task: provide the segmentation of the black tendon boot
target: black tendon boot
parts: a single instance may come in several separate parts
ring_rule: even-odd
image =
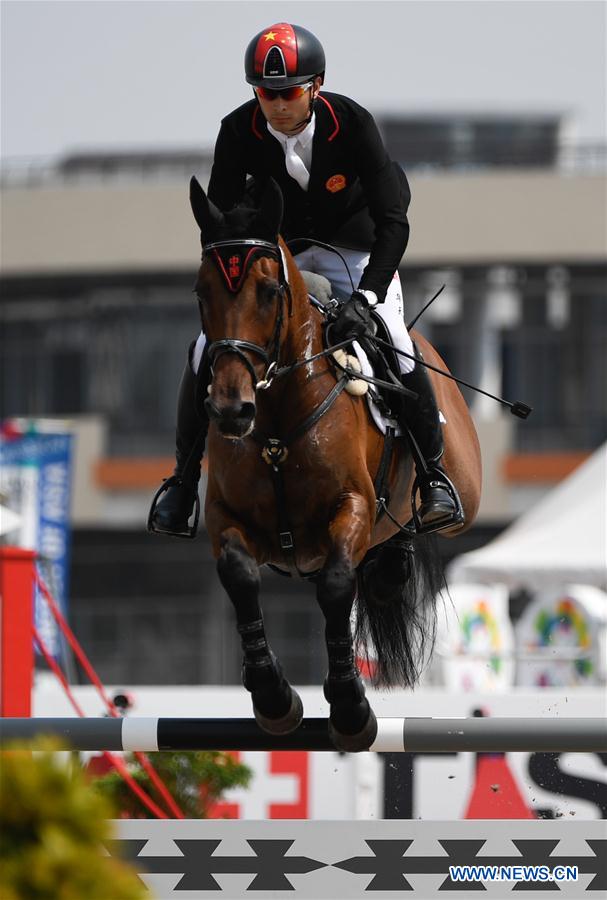
[[[208,427],[208,421],[202,402],[196,403],[197,380],[204,381],[204,359],[196,376],[192,371],[190,361],[192,351],[191,347],[179,387],[176,434],[176,465],[173,475],[165,481],[153,499],[148,519],[148,531],[180,537],[194,537],[198,522],[200,506],[197,489],[200,476],[200,468]],[[195,511],[195,520],[190,527],[189,519]]]
[[[453,485],[439,462],[444,450],[442,428],[439,417],[439,412],[428,372],[424,365],[417,362],[412,373],[401,375],[402,385],[418,394],[418,400],[404,398],[401,409],[401,422],[409,433],[415,462],[421,503],[418,510],[413,513],[418,532],[431,532],[461,524],[464,518],[460,500]]]

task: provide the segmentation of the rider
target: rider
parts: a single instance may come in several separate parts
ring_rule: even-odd
[[[343,305],[330,335],[334,342],[363,335],[370,323],[370,308],[378,306],[396,347],[414,356],[414,348],[404,322],[402,293],[398,267],[408,242],[409,228],[407,213],[411,193],[404,172],[388,156],[371,114],[348,97],[320,91],[325,71],[325,55],[319,40],[303,27],[280,22],[256,34],[245,51],[245,80],[253,86],[253,98],[223,118],[217,141],[208,192],[209,199],[224,212],[244,197],[247,175],[263,179],[272,176],[280,186],[284,199],[283,238],[313,238],[338,246],[358,286],[354,293],[340,257],[316,245],[302,250],[294,256],[299,267],[327,276],[333,287],[351,295]],[[444,445],[438,409],[426,368],[409,357],[399,356],[402,383],[420,398],[400,403],[399,420],[415,439],[427,466],[417,466],[421,500],[419,518],[423,527],[447,527],[453,523],[457,508],[440,463]],[[208,421],[195,403],[195,380],[206,339],[202,333],[190,349],[179,391],[176,438],[176,468],[152,514],[153,529],[171,534],[187,534],[198,483]]]

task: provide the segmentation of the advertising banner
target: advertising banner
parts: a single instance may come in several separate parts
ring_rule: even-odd
[[[2,496],[2,506],[15,516],[12,522],[13,528],[4,535],[5,540],[14,546],[37,551],[43,576],[64,614],[67,610],[70,539],[70,511],[72,434],[28,433],[20,436],[0,439],[0,492]],[[59,635],[55,622],[42,599],[36,595],[35,611],[36,627],[53,655],[59,654]]]
[[[410,819],[486,819],[577,820],[607,819],[607,754],[582,752],[553,753],[539,752],[476,753],[472,752],[412,753],[395,752],[350,754],[276,750],[233,753],[254,772],[250,787],[228,789],[213,814],[223,819],[307,819],[319,820]],[[369,700],[377,716],[440,717],[472,717],[480,711],[487,717],[518,717],[532,719],[605,716],[604,689],[515,689],[500,693],[466,692],[442,688],[384,692],[368,690]],[[251,716],[251,699],[242,687],[127,686],[134,699],[131,717],[154,716],[185,717],[202,714],[209,717]],[[40,679],[34,692],[34,716],[70,716],[71,709],[59,686],[49,679]],[[307,715],[325,717],[329,710],[320,688],[297,686]],[[73,690],[87,716],[99,716],[104,712],[94,688],[79,686]],[[125,691],[122,684],[107,689]]]
[[[604,862],[604,829],[601,822],[563,821],[540,824],[518,820],[473,822],[433,821],[304,822],[295,820],[280,822],[197,820],[169,821],[117,820],[115,824],[118,839],[107,849],[114,858],[129,858],[143,882],[157,898],[246,898],[251,896],[332,900],[359,898],[468,898],[478,893],[490,898],[529,896],[529,892],[576,898],[605,896],[607,877]]]

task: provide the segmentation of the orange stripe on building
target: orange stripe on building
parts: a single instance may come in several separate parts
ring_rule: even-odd
[[[101,460],[95,467],[95,481],[98,486],[107,490],[124,491],[134,491],[159,487],[163,479],[172,474],[176,462],[173,457],[158,457],[156,458],[114,458]]]
[[[589,452],[579,452],[553,453],[537,453],[511,454],[505,457],[502,467],[502,472],[505,482],[512,484],[534,482],[555,483],[565,478],[570,474],[590,456]]]
[[[97,485],[103,489],[121,491],[149,489],[159,486],[162,480],[172,474],[175,463],[174,458],[169,456],[150,458],[108,458],[97,463],[95,470],[95,480]],[[502,477],[507,484],[529,483],[557,483],[570,474],[589,457],[590,453],[583,451],[563,453],[528,453],[507,455],[502,464]],[[202,465],[206,467],[206,457]]]

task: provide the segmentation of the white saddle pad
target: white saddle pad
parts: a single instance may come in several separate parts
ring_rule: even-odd
[[[319,274],[301,270],[302,275],[309,293],[320,303],[327,304],[332,297],[331,286],[327,278]],[[400,435],[401,431],[395,420],[389,420],[384,417],[374,400],[371,391],[367,391],[366,397],[370,413],[375,424],[382,434],[385,434],[387,425],[395,426],[395,434]],[[366,353],[357,341],[352,345],[361,366],[362,373],[368,377],[374,375],[373,369]]]
[[[395,428],[395,435],[398,436],[402,434],[400,427],[395,419],[387,419],[381,412],[374,400],[370,389],[366,394],[367,403],[372,418],[375,424],[382,434],[386,434],[386,427],[389,425]],[[368,376],[375,376],[371,364],[367,355],[363,348],[355,341],[352,346],[361,366],[362,374]]]

